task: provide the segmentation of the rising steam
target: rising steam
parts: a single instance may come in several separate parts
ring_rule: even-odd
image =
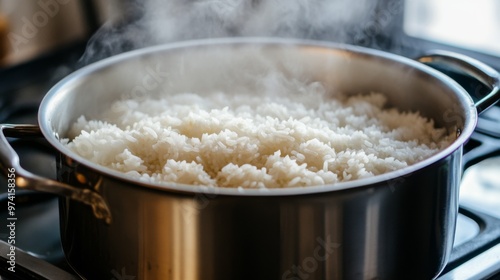
[[[349,1],[345,0],[188,0],[143,0],[141,1],[118,1],[112,9],[121,11],[121,15],[110,20],[96,33],[90,41],[86,52],[80,62],[84,65],[118,53],[138,48],[170,42],[194,39],[245,36],[288,37],[293,38],[316,39],[348,43],[352,43],[354,39],[371,34],[364,34],[367,30],[374,34],[373,29],[381,28],[375,24],[367,27],[371,18],[375,16],[376,1],[362,0]]]

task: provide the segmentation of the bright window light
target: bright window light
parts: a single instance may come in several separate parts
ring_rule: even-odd
[[[490,54],[500,56],[500,0],[405,0],[405,13],[404,30],[409,36],[420,38]]]

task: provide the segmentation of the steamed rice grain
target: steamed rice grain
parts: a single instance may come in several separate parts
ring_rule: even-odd
[[[429,157],[450,144],[452,137],[443,129],[435,128],[433,121],[420,116],[417,112],[400,112],[395,109],[385,109],[386,99],[382,94],[375,93],[350,97],[342,100],[321,95],[296,97],[264,98],[245,94],[231,95],[223,93],[202,96],[191,93],[186,93],[158,98],[121,100],[114,103],[111,110],[103,114],[99,120],[88,120],[82,115],[71,129],[69,148],[79,155],[95,163],[124,173],[133,178],[149,182],[165,183],[172,182],[191,185],[216,186],[220,187],[267,188],[302,187],[329,184],[369,177],[400,169]]]

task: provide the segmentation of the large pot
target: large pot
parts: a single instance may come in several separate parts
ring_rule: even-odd
[[[476,61],[444,53],[429,55],[419,59],[425,63],[436,63],[471,74],[492,89],[490,93],[475,103],[462,87],[447,76],[419,62],[379,51],[329,43],[274,39],[222,39],[173,44],[135,51],[107,59],[77,71],[57,84],[44,98],[39,111],[39,126],[2,125],[1,164],[5,174],[15,174],[16,187],[60,194],[61,237],[67,260],[80,275],[88,279],[154,279],[428,279],[437,276],[446,263],[452,247],[458,206],[458,194],[461,171],[462,148],[474,130],[478,114],[500,99],[498,72]],[[266,191],[200,187],[172,184],[147,184],[127,178],[123,174],[104,168],[78,156],[58,140],[66,136],[69,127],[81,114],[90,118],[110,108],[110,103],[124,94],[139,97],[161,91],[173,92],[241,89],[249,76],[277,68],[289,75],[323,82],[329,90],[349,94],[376,91],[386,94],[390,104],[404,110],[419,110],[424,116],[434,118],[437,125],[457,134],[456,140],[448,147],[430,158],[400,170],[369,178],[318,187],[275,189]],[[38,177],[21,168],[16,154],[8,145],[4,136],[16,137],[41,135],[60,153],[57,162],[58,182]]]

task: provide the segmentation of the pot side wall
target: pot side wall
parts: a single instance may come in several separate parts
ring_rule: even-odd
[[[439,273],[444,266],[451,251],[458,208],[458,192],[461,169],[462,148],[443,159],[412,174],[379,184],[319,194],[275,197],[242,197],[211,194],[184,194],[155,190],[128,183],[91,170],[62,155],[59,160],[58,180],[84,188],[96,188],[109,205],[114,219],[110,225],[94,218],[90,207],[67,199],[61,199],[61,232],[63,245],[68,261],[83,276],[89,279],[108,279],[124,273],[137,279],[411,279],[430,279]]]

